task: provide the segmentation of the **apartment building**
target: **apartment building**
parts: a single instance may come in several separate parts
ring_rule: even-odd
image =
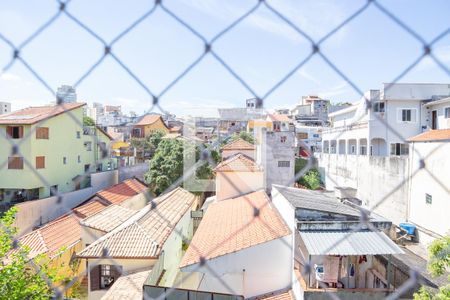
[[[84,103],[65,103],[53,106],[30,107],[0,116],[0,144],[6,146],[0,148],[1,163],[0,168],[0,199],[14,202],[18,202],[47,197],[57,192],[64,193],[76,190],[90,185],[90,179],[89,174],[115,168],[115,163],[110,157],[109,151],[110,137],[103,131],[95,127],[86,127],[82,125]]]
[[[431,125],[426,124],[431,118],[423,119],[429,114],[423,104],[450,95],[450,84],[434,84],[384,83],[381,90],[368,90],[359,101],[348,107],[329,114],[330,128],[324,128],[322,135],[323,143],[323,153],[357,155],[385,156],[394,155],[408,155],[410,146],[405,142],[408,138],[423,132]],[[370,108],[369,108],[366,100],[370,100]],[[431,111],[431,115],[436,114]]]

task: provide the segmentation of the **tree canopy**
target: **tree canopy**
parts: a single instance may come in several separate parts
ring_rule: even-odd
[[[95,122],[92,118],[88,116],[84,116],[83,119],[83,125],[86,126],[95,126]]]
[[[13,225],[17,210],[12,208],[0,218],[0,260],[4,263],[0,269],[0,299],[47,299],[54,298],[55,294],[50,284],[56,282],[60,282],[63,278],[58,275],[57,269],[49,266],[49,260],[47,256],[43,255],[39,255],[30,261],[28,257],[29,252],[28,248],[20,245],[14,240],[17,230]]]

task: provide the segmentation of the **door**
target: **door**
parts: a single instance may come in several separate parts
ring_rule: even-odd
[[[432,123],[431,126],[432,124],[432,129],[437,129],[437,110],[433,110],[432,113],[431,119]]]

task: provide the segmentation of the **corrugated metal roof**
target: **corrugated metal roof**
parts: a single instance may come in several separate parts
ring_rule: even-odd
[[[302,241],[306,247],[309,255],[370,255],[403,254],[404,252],[391,240],[382,232],[363,231],[359,232],[332,232],[317,231],[313,232],[300,232],[300,236]]]
[[[352,216],[356,217],[360,217],[361,213],[357,210],[347,205],[342,203],[329,193],[327,193],[320,191],[315,191],[296,188],[287,187],[278,185],[273,186],[291,203],[293,207],[298,208],[320,211]]]

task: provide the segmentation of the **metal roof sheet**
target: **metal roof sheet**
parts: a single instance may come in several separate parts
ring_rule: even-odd
[[[365,231],[355,232],[323,232],[325,231],[304,232],[300,231],[300,235],[301,239],[305,245],[309,255],[375,255],[398,254],[403,254],[404,252],[391,240],[382,232]]]
[[[290,202],[293,207],[298,208],[327,212],[351,216],[358,217],[362,216],[358,210],[351,207],[338,201],[335,197],[330,195],[330,193],[326,193],[321,191],[315,191],[296,188],[282,186],[278,185],[273,186]]]

